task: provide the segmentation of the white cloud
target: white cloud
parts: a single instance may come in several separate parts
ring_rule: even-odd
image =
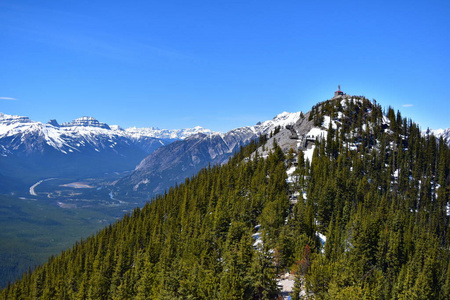
[[[0,97],[0,100],[18,100],[16,98],[8,97]]]
[[[405,104],[401,106],[405,107],[412,107],[415,105],[411,104]]]

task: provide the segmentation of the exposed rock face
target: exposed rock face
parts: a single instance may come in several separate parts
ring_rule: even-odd
[[[308,144],[306,138],[307,134],[310,132],[313,127],[313,121],[308,121],[310,113],[309,111],[304,117],[300,118],[291,126],[287,126],[287,128],[281,128],[279,133],[275,135],[269,139],[267,145],[258,149],[258,153],[263,156],[268,155],[273,148],[274,140],[280,147],[286,154],[290,148],[295,149],[301,148],[303,147],[307,148]],[[309,146],[313,144],[311,142]]]

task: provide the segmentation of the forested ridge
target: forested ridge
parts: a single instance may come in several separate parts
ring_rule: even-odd
[[[209,167],[108,227],[24,275],[22,279],[0,291],[1,299],[276,299],[279,295],[276,278],[288,272],[296,277],[292,298],[329,299],[448,299],[450,295],[449,201],[450,189],[450,150],[443,139],[438,140],[432,135],[422,135],[417,125],[389,107],[385,112],[379,105],[364,98],[344,96],[315,105],[308,117],[318,127],[325,125],[324,134],[306,149],[299,150],[296,146],[284,152],[275,141],[280,128],[269,137],[262,136],[235,154],[227,164]],[[260,154],[270,145],[273,149],[267,156]],[[313,150],[311,163],[305,154]]]

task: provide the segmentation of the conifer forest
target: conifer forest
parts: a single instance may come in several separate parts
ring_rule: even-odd
[[[282,148],[276,137],[288,129],[280,128],[240,149],[226,164],[209,166],[99,232],[24,274],[21,279],[0,291],[1,299],[283,299],[276,281],[283,274],[289,273],[295,281],[291,299],[450,299],[450,204],[450,150],[446,140],[422,133],[418,125],[390,107],[384,109],[378,104],[363,97],[341,96],[315,105],[303,118],[325,132],[302,150],[298,147]]]

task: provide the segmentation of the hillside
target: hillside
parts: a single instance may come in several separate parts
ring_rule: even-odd
[[[320,103],[291,126],[279,128],[244,147],[225,164],[208,167],[124,218],[23,276],[21,280],[1,291],[0,296],[6,299],[32,298],[52,299],[275,299],[280,293],[277,283],[283,274],[295,282],[291,298],[335,299],[448,299],[450,295],[450,239],[449,234],[450,150],[443,138],[438,140],[432,135],[422,136],[418,126],[390,108],[384,111],[381,106],[361,97],[345,95]]]

